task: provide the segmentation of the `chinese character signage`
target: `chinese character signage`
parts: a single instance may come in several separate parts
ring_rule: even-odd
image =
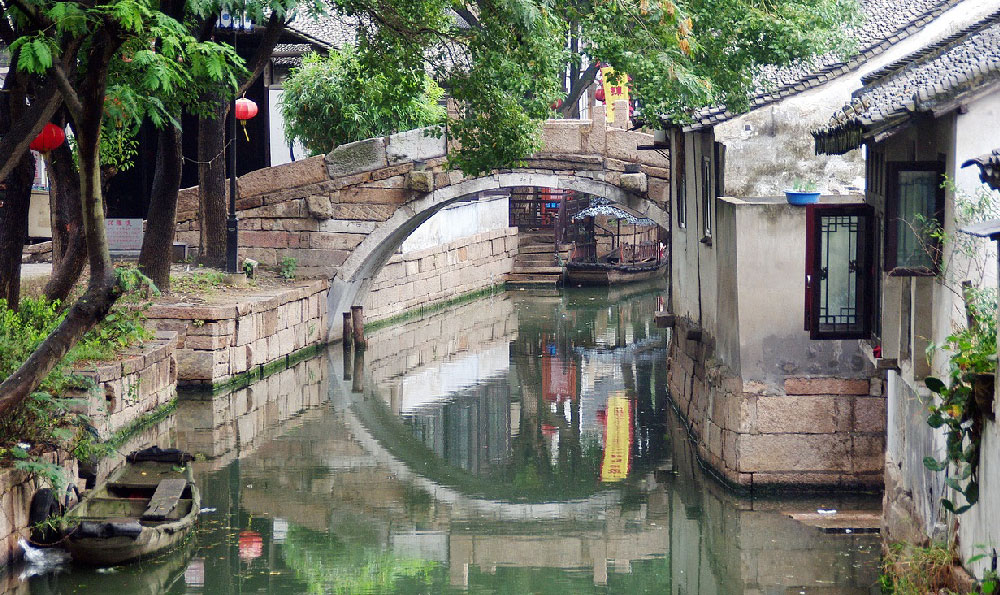
[[[141,249],[143,238],[143,219],[132,219],[110,218],[106,220],[106,232],[109,249],[112,252],[136,252]]]
[[[628,76],[623,76],[620,82],[611,67],[601,67],[603,89],[605,93],[605,101],[607,117],[608,122],[614,122],[614,106],[616,101],[623,100],[628,104],[629,100],[629,89],[627,84]]]
[[[631,401],[623,396],[613,396],[608,398],[606,418],[604,453],[600,476],[602,482],[617,482],[626,478],[630,469],[631,457],[632,430],[631,417]]]

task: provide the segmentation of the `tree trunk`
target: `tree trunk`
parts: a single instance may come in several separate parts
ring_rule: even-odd
[[[229,104],[219,97],[219,111],[211,119],[199,118],[198,158],[199,164],[199,214],[201,219],[200,232],[200,262],[213,266],[224,266],[226,257],[226,227],[228,212],[226,185],[225,133]],[[269,61],[285,27],[284,19],[276,12],[272,12],[253,59],[247,66],[251,73],[237,88],[237,96],[246,92],[261,74]]]
[[[64,301],[79,279],[86,261],[86,247],[82,219],[79,175],[73,162],[72,150],[65,143],[47,155],[46,162],[49,169],[51,218],[53,238],[53,269],[52,274],[43,291],[50,301]]]
[[[8,177],[0,183],[0,299],[6,300],[8,307],[16,310],[19,305],[21,277],[21,255],[27,236],[27,232],[31,186],[35,170],[34,159],[30,153],[26,152]]]
[[[26,240],[32,180],[34,175],[34,157],[26,150],[19,159],[13,161],[14,167],[9,169],[9,173],[0,179],[0,299],[4,299],[10,308],[17,309],[20,297],[21,269],[21,254]],[[13,71],[4,80],[3,93],[0,97],[0,136],[15,132],[18,121],[23,119],[28,91],[25,77]]]
[[[5,134],[0,135],[0,179],[8,175],[17,165],[20,158],[24,155],[29,153],[29,144],[41,131],[46,123],[51,119],[61,104],[61,96],[51,82],[40,90],[29,108],[19,117],[13,120],[4,130]],[[7,78],[15,76],[12,71]]]
[[[91,329],[105,317],[120,294],[108,250],[101,183],[99,151],[100,129],[106,85],[107,65],[121,42],[104,32],[97,35],[87,62],[93,66],[86,72],[78,94],[66,86],[64,98],[73,111],[80,167],[80,192],[90,274],[87,292],[73,304],[62,323],[44,340],[17,370],[0,384],[0,415],[4,415],[34,391],[71,348]],[[74,95],[72,102],[68,94]]]
[[[169,125],[157,132],[157,163],[153,179],[146,231],[139,258],[139,269],[149,277],[163,293],[169,293],[169,279],[173,240],[176,226],[176,214],[178,190],[181,181],[182,167],[182,155],[181,130]]]
[[[225,149],[225,138],[226,104],[220,101],[220,108],[215,117],[199,119],[198,135],[199,187],[200,241],[199,262],[211,266],[220,266],[224,264],[226,253],[226,227],[227,211]]]

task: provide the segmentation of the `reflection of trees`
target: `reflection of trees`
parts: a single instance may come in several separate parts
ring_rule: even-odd
[[[309,593],[348,593],[425,592],[431,584],[445,584],[447,577],[445,568],[436,561],[396,557],[391,549],[383,549],[380,544],[359,542],[345,539],[336,534],[316,532],[292,525],[289,530],[282,550],[285,562],[295,574],[297,579],[305,584]]]

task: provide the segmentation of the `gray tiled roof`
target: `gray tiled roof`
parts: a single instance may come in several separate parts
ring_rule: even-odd
[[[336,49],[354,41],[358,25],[357,19],[339,14],[328,7],[327,12],[321,15],[313,15],[303,11],[297,12],[287,26],[290,31],[298,34],[305,39],[329,49]]]
[[[1000,147],[989,153],[966,161],[962,166],[967,167],[971,165],[977,165],[980,170],[980,180],[994,189],[1000,189]]]
[[[905,123],[914,112],[945,112],[956,100],[969,92],[1000,81],[1000,12],[988,18],[865,77],[863,87],[855,92],[851,102],[836,112],[827,126],[814,132],[817,153],[838,154],[858,147],[866,139]]]
[[[820,85],[856,69],[866,62],[912,34],[961,0],[861,0],[864,23],[850,31],[857,45],[857,52],[845,59],[832,54],[821,56],[807,62],[802,62],[784,67],[763,68],[757,80],[758,90],[750,99],[751,111]],[[683,129],[696,130],[713,126],[739,115],[728,110],[724,105],[702,108],[693,115],[694,122]]]

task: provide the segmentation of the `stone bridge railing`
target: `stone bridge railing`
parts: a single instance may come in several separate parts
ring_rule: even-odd
[[[665,153],[636,148],[653,143],[651,135],[606,125],[601,109],[594,120],[549,120],[544,124],[544,150],[526,160],[524,166],[472,178],[446,168],[447,138],[426,135],[423,129],[341,145],[327,155],[255,171],[239,178],[239,254],[275,267],[286,257],[296,258],[299,275],[332,279],[330,309],[336,313],[361,300],[375,274],[414,229],[446,205],[486,191],[519,186],[562,188],[606,196],[642,212],[665,227],[669,227],[668,159]],[[197,188],[182,190],[179,198],[177,240],[198,245]],[[331,323],[335,339],[340,329]]]

